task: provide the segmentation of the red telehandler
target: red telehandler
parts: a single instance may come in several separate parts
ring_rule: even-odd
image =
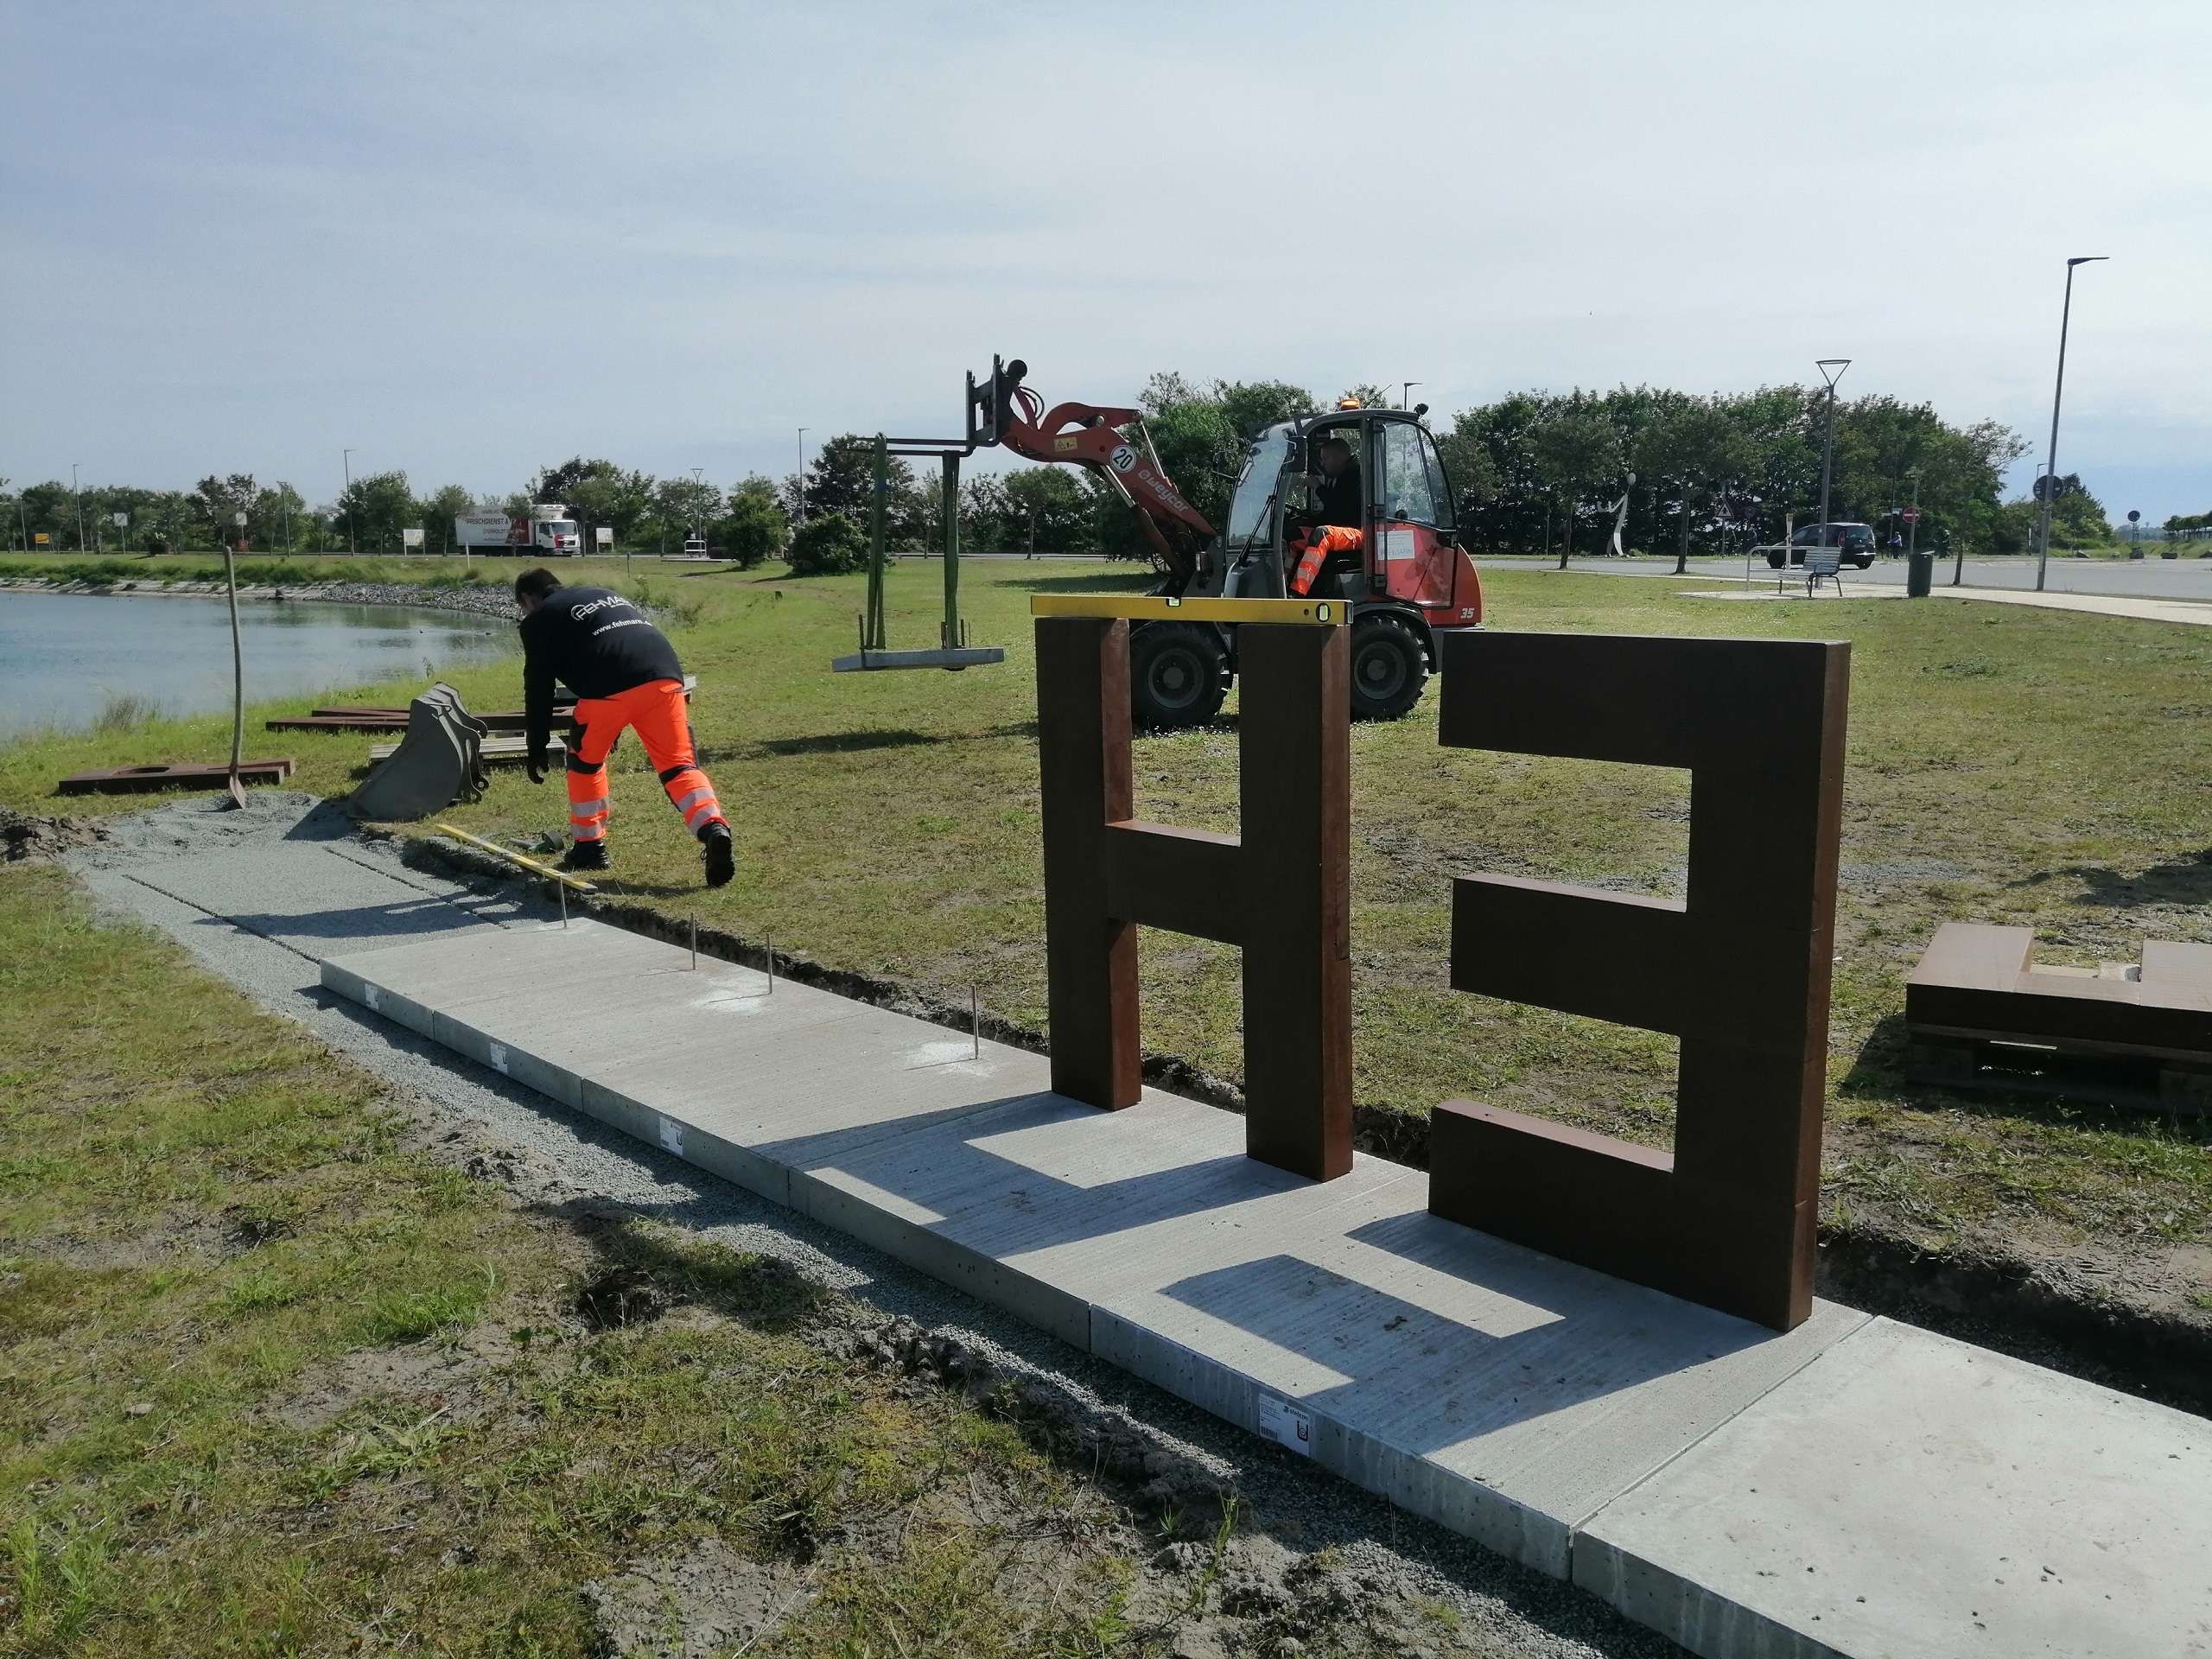
[[[1437,632],[1480,626],[1484,612],[1478,575],[1456,531],[1456,504],[1434,439],[1421,423],[1426,404],[1408,411],[1344,406],[1269,426],[1250,439],[1223,533],[1185,500],[1163,470],[1136,410],[1063,402],[1049,409],[1025,384],[1027,365],[995,359],[988,383],[969,382],[969,443],[1003,446],[1032,460],[1086,466],[1102,475],[1134,512],[1163,579],[1153,592],[1176,596],[1265,598],[1325,594],[1348,601],[1351,620],[1351,702],[1355,718],[1399,719],[1417,704],[1437,662]],[[1154,728],[1200,724],[1218,711],[1236,671],[1234,626],[1166,620],[1135,625],[1131,639],[1132,699],[1138,721]],[[1351,448],[1331,481],[1321,456],[1337,441]]]

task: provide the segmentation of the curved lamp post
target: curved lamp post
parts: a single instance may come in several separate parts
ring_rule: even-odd
[[[2075,268],[2082,264],[2107,260],[2108,256],[2069,257],[2062,320],[2062,330],[2054,393],[2053,411],[2046,468],[2038,494],[2041,498],[2038,518],[2038,560],[2036,591],[2044,591],[2049,550],[2054,499],[2056,489],[2056,454],[2068,328],[2070,319],[2070,290]]]
[[[1816,365],[1827,385],[1828,404],[1823,454],[1820,518],[1821,546],[1829,545],[1830,489],[1837,381],[1850,365],[1851,359],[1816,359]]]

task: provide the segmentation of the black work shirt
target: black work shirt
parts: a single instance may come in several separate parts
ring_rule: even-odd
[[[556,678],[581,698],[602,698],[659,680],[683,680],[681,666],[671,644],[632,601],[601,587],[562,586],[543,598],[538,608],[520,620],[519,630],[525,654],[524,683],[527,745],[532,753],[542,752],[549,741]]]
[[[1323,524],[1354,529],[1363,529],[1363,511],[1360,469],[1355,461],[1333,476],[1324,474],[1313,488]]]

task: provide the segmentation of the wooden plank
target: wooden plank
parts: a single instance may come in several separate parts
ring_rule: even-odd
[[[1035,617],[1201,621],[1334,627],[1349,621],[1348,607],[1342,601],[1178,598],[1158,595],[1098,594],[1033,596],[1032,614]]]
[[[231,771],[227,764],[156,763],[143,766],[84,772],[61,779],[56,791],[64,794],[149,792],[171,788],[219,790],[226,786]],[[276,784],[289,780],[296,762],[290,757],[242,762],[238,772],[242,781],[250,784]]]

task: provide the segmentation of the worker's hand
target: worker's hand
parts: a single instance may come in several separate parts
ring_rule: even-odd
[[[547,752],[542,748],[530,751],[526,758],[525,771],[530,782],[535,785],[543,785],[550,768],[550,760]]]

